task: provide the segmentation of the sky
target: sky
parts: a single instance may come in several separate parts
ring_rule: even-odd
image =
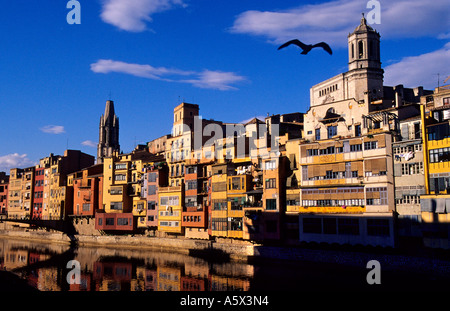
[[[13,167],[29,167],[50,154],[63,154],[65,149],[76,149],[95,156],[99,121],[108,99],[113,100],[120,123],[120,146],[125,153],[132,151],[136,144],[141,144],[170,133],[173,120],[173,108],[181,102],[199,104],[202,118],[234,123],[257,117],[263,118],[268,115],[307,111],[309,107],[309,90],[311,86],[345,71],[348,67],[347,36],[359,25],[362,12],[368,17],[375,12],[374,2],[380,3],[379,23],[370,25],[381,34],[381,56],[385,85],[423,86],[427,89],[433,89],[450,75],[450,5],[448,0],[425,1],[421,0],[377,1],[358,0],[312,1],[270,0],[79,0],[79,12],[69,0],[3,1],[0,11],[0,123],[0,171],[8,171]],[[333,50],[333,56],[317,48],[305,56],[294,45],[277,51],[279,45],[291,39],[298,39],[306,43],[327,42]],[[79,24],[68,21],[79,17]]]

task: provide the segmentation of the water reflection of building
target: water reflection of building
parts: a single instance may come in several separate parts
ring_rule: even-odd
[[[176,267],[169,267],[161,266],[163,267],[158,267],[157,272],[157,287],[158,291],[180,291],[180,287],[181,273],[180,269]]]
[[[248,291],[250,288],[250,280],[245,278],[239,278],[226,276],[216,275],[210,275],[209,280],[209,286],[208,290],[211,291]]]
[[[96,290],[103,291],[111,291],[124,290],[129,288],[132,276],[132,264],[128,262],[95,262],[94,265],[93,277],[96,282]]]
[[[38,244],[28,242],[11,242],[7,240],[0,240],[0,268],[10,271],[14,269],[32,286],[42,291],[199,291],[232,290],[244,291],[250,289],[250,281],[255,273],[252,265],[232,262],[220,263],[209,262],[199,258],[174,253],[144,252],[132,252],[128,250],[118,250],[81,247],[77,249],[75,257],[60,256],[68,250],[61,246]],[[66,278],[69,271],[66,267],[67,261],[71,259],[79,260],[81,267],[80,284],[68,284]]]
[[[142,291],[156,291],[157,289],[157,273],[156,269],[149,269],[143,266],[140,266],[136,267],[136,280],[132,283],[131,290]]]

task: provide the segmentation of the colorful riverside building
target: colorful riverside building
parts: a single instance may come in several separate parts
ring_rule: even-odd
[[[435,88],[434,93],[421,97],[422,107],[422,134],[424,142],[423,146],[425,181],[425,185],[426,193],[420,197],[420,201],[422,225],[423,242],[425,246],[446,249],[450,248],[450,215],[450,139],[450,85]]]
[[[158,229],[158,195],[160,187],[167,187],[168,183],[168,169],[167,164],[163,159],[162,161],[145,163],[143,170],[143,183],[141,192],[141,196],[144,200],[145,208],[145,216],[140,216],[138,220],[138,227],[145,228],[154,232]]]
[[[73,208],[72,216],[76,218],[86,218],[90,219],[95,217],[95,211],[103,207],[103,164],[97,164],[76,172],[69,174],[67,178],[69,187],[70,185],[73,189],[73,200],[72,204]]]
[[[0,214],[3,215],[7,213],[8,201],[8,194],[9,180],[9,176],[8,174],[7,176],[5,172],[0,172]]]
[[[73,187],[67,184],[68,175],[72,173],[93,165],[95,158],[92,156],[77,150],[65,150],[64,156],[50,154],[50,156],[40,160],[40,167],[44,167],[44,185],[43,202],[42,219],[64,219],[73,213]]]
[[[35,171],[35,175],[33,195],[34,203],[33,201],[32,218],[35,219],[42,219],[43,203],[44,192],[45,172],[45,168],[43,167],[36,166]]]
[[[9,218],[21,218],[26,216],[26,213],[23,211],[21,211],[22,187],[22,181],[23,169],[18,168],[10,169],[10,174],[8,192],[8,205],[7,212]]]
[[[107,232],[131,232],[137,229],[137,221],[139,217],[145,220],[147,209],[147,199],[141,196],[143,182],[144,180],[145,167],[150,164],[163,161],[163,155],[157,156],[149,153],[147,147],[140,145],[129,154],[119,154],[115,153],[112,157],[107,157],[103,158],[103,207],[95,214],[96,222],[95,226],[97,230],[101,230]],[[147,227],[144,220],[141,227]]]
[[[185,170],[185,199],[182,214],[182,227],[184,227],[186,237],[193,238],[209,239],[209,235],[207,230],[208,226],[208,213],[210,205],[210,201],[208,196],[209,184],[209,178],[211,174],[211,167],[210,165],[213,161],[209,159],[196,159],[192,157],[191,159],[186,161]]]
[[[368,25],[363,16],[360,25],[348,36],[349,70],[311,87],[311,106],[304,116],[304,139],[287,143],[289,152],[288,157],[299,163],[289,163],[295,170],[292,176],[298,181],[299,197],[296,188],[291,185],[287,192],[288,199],[287,212],[291,216],[297,211],[299,215],[299,240],[306,242],[326,242],[330,243],[395,246],[395,230],[394,225],[396,214],[393,157],[393,142],[399,140],[399,125],[401,121],[418,115],[420,98],[424,92],[422,88],[406,89],[401,86],[391,87],[383,85],[383,71],[380,60],[380,35]],[[298,143],[298,154],[291,155]]]

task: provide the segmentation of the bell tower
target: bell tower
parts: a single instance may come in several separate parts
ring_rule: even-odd
[[[363,100],[365,96],[369,95],[369,99],[373,100],[378,98],[382,98],[383,94],[383,75],[384,71],[381,67],[380,54],[380,34],[367,24],[367,21],[363,14],[360,23],[351,34],[348,35],[348,44],[349,70],[347,73],[348,82],[350,86],[349,95],[359,101]]]
[[[112,156],[114,152],[120,152],[119,137],[119,119],[115,113],[114,106],[114,101],[108,100],[105,107],[105,113],[100,117],[99,132],[99,142],[97,148],[97,164],[103,163],[103,158]]]

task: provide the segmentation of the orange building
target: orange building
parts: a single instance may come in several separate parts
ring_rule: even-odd
[[[72,185],[73,183],[73,216],[82,216],[93,217],[95,214],[95,210],[100,209],[103,204],[103,164],[97,164],[74,173],[68,176],[73,178]]]

